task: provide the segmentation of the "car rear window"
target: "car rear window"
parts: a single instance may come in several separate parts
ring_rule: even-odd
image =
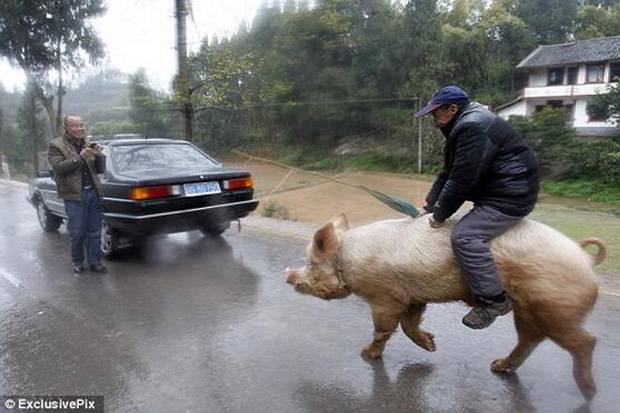
[[[187,144],[148,144],[140,145],[133,144],[129,145],[113,145],[110,154],[114,170],[120,173],[162,169],[170,169],[194,167],[199,168],[208,168],[216,165],[213,161],[195,148]]]

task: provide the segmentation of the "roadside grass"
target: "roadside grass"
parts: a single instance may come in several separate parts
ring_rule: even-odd
[[[620,217],[612,213],[586,209],[578,209],[561,205],[543,203],[539,203],[531,215],[532,218],[544,223],[558,230],[577,241],[590,237],[600,238],[606,246],[608,255],[606,259],[596,270],[602,273],[612,272],[620,275]]]
[[[548,181],[543,182],[543,187],[544,191],[550,194],[571,198],[576,198],[597,202],[620,206],[620,185],[616,184],[606,183],[593,180],[577,179],[579,180],[570,180]]]

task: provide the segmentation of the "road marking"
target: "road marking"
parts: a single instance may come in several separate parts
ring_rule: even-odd
[[[14,276],[10,273],[0,268],[0,276],[1,276],[7,281],[12,284],[15,288],[20,288],[22,285],[21,281]]]
[[[0,183],[10,185],[19,187],[23,188],[27,188],[28,184],[23,182],[17,181],[12,180],[0,179]]]

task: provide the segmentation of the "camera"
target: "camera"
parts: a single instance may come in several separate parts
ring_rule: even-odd
[[[93,142],[89,144],[89,148],[93,149],[97,149],[96,148],[98,144],[97,142]]]

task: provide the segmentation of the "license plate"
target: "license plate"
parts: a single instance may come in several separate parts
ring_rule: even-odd
[[[184,191],[186,196],[196,196],[221,193],[221,190],[218,182],[212,181],[205,182],[193,183],[184,184]]]

